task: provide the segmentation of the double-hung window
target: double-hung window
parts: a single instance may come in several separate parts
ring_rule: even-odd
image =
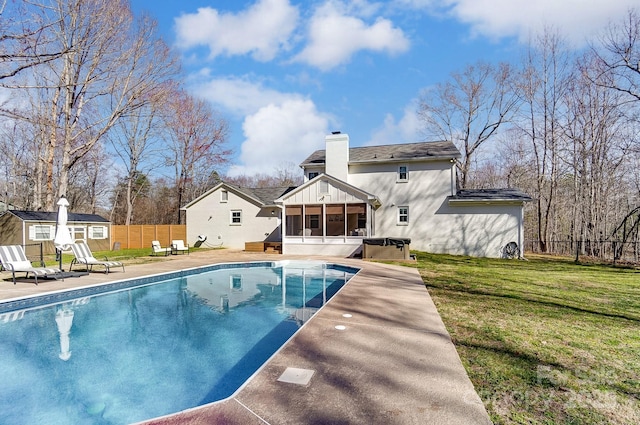
[[[233,225],[241,225],[242,223],[242,211],[240,210],[232,210],[230,213],[230,224]]]
[[[29,239],[37,241],[53,240],[54,232],[54,227],[49,225],[33,225],[29,227]]]
[[[397,182],[407,182],[409,179],[409,171],[407,166],[403,165],[398,167],[397,178]]]
[[[397,223],[399,225],[408,225],[409,221],[409,207],[407,206],[399,206],[398,208]]]

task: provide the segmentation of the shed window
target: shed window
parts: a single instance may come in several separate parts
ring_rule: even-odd
[[[90,227],[89,228],[89,238],[92,239],[106,239],[108,235],[107,234],[107,230],[106,226],[92,226]]]
[[[54,230],[53,226],[49,225],[33,225],[29,227],[29,239],[32,240],[38,241],[53,240]]]

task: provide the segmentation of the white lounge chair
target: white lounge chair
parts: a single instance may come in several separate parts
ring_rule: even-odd
[[[184,253],[185,251],[188,255],[189,253],[189,246],[184,244],[184,240],[172,240],[171,248],[172,250],[172,254]]]
[[[172,251],[171,247],[162,247],[159,241],[152,241],[152,254],[150,255],[154,255],[156,256],[162,254],[166,256],[172,253]]]
[[[18,245],[11,245],[7,246],[0,246],[0,261],[3,269],[12,272],[13,283],[16,284],[15,272],[25,272],[27,278],[30,272],[34,275],[36,286],[38,283],[38,276],[60,278],[61,269],[53,267],[45,267],[43,262],[40,267],[33,267],[32,262],[28,259],[22,246]]]
[[[105,256],[105,261],[97,260],[93,255],[88,245],[84,242],[77,242],[71,245],[71,248],[75,257],[72,261],[70,267],[71,272],[74,264],[85,264],[87,271],[91,271],[93,266],[97,265],[105,267],[105,272],[107,275],[112,267],[122,267],[123,273],[125,270],[124,266],[121,262],[115,261],[109,261]]]

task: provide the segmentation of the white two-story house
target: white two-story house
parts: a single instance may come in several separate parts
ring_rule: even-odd
[[[522,255],[523,237],[523,205],[531,198],[517,189],[469,190],[457,191],[455,183],[455,161],[461,154],[452,142],[427,142],[350,148],[348,134],[334,133],[326,137],[326,149],[314,152],[301,164],[305,177],[304,184],[294,188],[249,189],[221,183],[184,207],[187,217],[187,233],[190,240],[204,234],[225,246],[241,249],[246,242],[260,240],[280,242],[283,254],[350,256],[361,252],[364,239],[389,238],[409,240],[411,249],[430,252],[492,257],[504,256],[506,245],[513,241]]]

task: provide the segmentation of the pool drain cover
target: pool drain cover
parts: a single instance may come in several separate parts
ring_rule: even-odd
[[[284,372],[278,379],[278,381],[287,383],[291,383],[299,385],[307,385],[315,372],[312,370],[288,367]]]

